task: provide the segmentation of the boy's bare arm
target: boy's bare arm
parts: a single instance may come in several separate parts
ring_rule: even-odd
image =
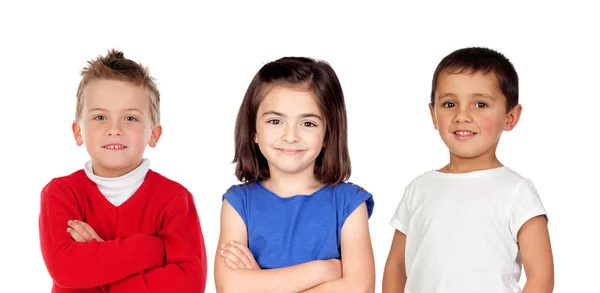
[[[554,286],[554,268],[552,252],[546,216],[537,216],[524,223],[519,231],[518,236],[519,245],[527,280],[522,293],[552,293]]]
[[[76,198],[59,182],[53,181],[42,190],[39,224],[42,254],[47,268],[54,281],[63,288],[91,288],[110,283],[147,269],[164,265],[164,242],[158,237],[139,234],[124,238],[101,242],[95,240],[83,243],[74,241],[67,230],[68,222],[75,219],[82,219]]]
[[[241,218],[230,204],[225,200],[223,203],[221,213],[221,230],[219,244],[215,258],[215,283],[217,292],[222,293],[226,293],[233,292],[238,293],[263,292],[267,293],[272,292],[280,293],[293,292],[299,292],[308,289],[324,282],[341,277],[341,268],[337,273],[333,261],[313,261],[298,265],[284,268],[274,269],[234,269],[228,266],[220,253],[221,248],[220,245],[231,241],[235,241],[239,243],[248,243],[246,226]]]
[[[405,264],[405,255],[406,235],[396,229],[393,239],[389,254],[385,266],[383,278],[383,293],[403,293],[406,284],[407,278]]]

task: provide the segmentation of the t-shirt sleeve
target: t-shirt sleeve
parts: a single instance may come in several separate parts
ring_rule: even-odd
[[[223,196],[222,200],[226,199],[229,203],[236,211],[240,216],[244,222],[246,226],[248,225],[247,216],[248,215],[247,210],[248,205],[247,204],[247,197],[246,188],[244,185],[240,186],[235,185],[228,189],[228,190]]]
[[[409,199],[411,192],[412,188],[412,184],[405,188],[403,195],[399,204],[390,222],[390,225],[399,231],[406,235],[408,234],[410,220],[411,216],[411,212],[409,206]]]
[[[546,215],[546,211],[543,205],[536,189],[532,182],[528,180],[522,180],[516,188],[514,195],[513,193],[510,215],[510,229],[514,240],[518,242],[518,233],[523,224],[534,217],[541,215]]]
[[[374,200],[372,194],[371,194],[363,188],[357,185],[353,184],[349,184],[347,193],[343,194],[339,194],[343,197],[342,203],[343,202],[341,214],[342,216],[341,220],[342,226],[345,221],[354,211],[359,206],[363,203],[367,203],[366,204],[369,219],[371,217],[374,207]]]

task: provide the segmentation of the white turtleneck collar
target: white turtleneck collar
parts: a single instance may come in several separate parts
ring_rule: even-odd
[[[114,206],[118,206],[129,199],[138,189],[142,184],[149,169],[150,162],[149,159],[144,158],[140,166],[128,173],[122,176],[115,178],[106,178],[97,176],[93,172],[91,161],[85,162],[84,170],[88,178],[96,184],[100,191]]]

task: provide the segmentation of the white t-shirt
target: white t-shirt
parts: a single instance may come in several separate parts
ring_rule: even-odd
[[[442,173],[434,170],[427,172],[413,180],[406,188],[403,196],[390,224],[395,228],[407,236],[405,256],[407,279],[405,293],[521,293],[518,283],[521,273],[522,263],[517,241],[518,231],[525,222],[536,216],[547,214],[532,182],[506,167],[493,169],[459,174]]]

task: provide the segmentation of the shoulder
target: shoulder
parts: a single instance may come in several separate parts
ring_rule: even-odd
[[[525,192],[535,192],[535,188],[533,183],[530,179],[523,176],[517,172],[507,167],[496,169],[493,177],[491,177],[492,181],[493,190],[504,193],[514,196],[520,193]]]
[[[249,201],[249,194],[253,189],[258,188],[256,183],[246,183],[242,184],[238,184],[230,186],[222,196],[222,201],[228,200],[227,202],[236,212],[242,219],[245,225],[248,225]],[[233,214],[226,214],[230,216]],[[224,215],[222,213],[222,218]]]
[[[84,187],[86,176],[83,170],[79,170],[65,176],[56,177],[52,179],[46,184],[42,190],[42,197],[45,197],[53,195],[61,195],[67,193],[75,193],[79,190],[82,190]]]
[[[409,182],[406,186],[408,189],[408,187],[424,185],[429,184],[433,181],[438,181],[439,179],[438,175],[436,170],[429,170],[427,171],[422,173]]]
[[[196,207],[194,197],[188,189],[180,183],[152,170],[148,170],[144,184],[140,187],[140,191],[144,192],[148,195],[144,197],[149,209],[157,209],[165,211],[168,215],[184,215],[190,213],[195,213]],[[141,190],[142,188],[146,188],[146,190]]]
[[[361,198],[364,200],[374,197],[367,189],[360,185],[350,182],[344,182],[329,187],[333,195],[337,202],[342,203],[346,203],[353,200],[357,198]]]
[[[333,192],[339,207],[345,211],[342,214],[346,216],[353,212],[361,203],[366,203],[367,208],[369,217],[371,216],[374,206],[374,202],[373,195],[363,187],[357,184],[350,182],[346,182],[333,186]]]
[[[412,203],[415,199],[421,197],[417,194],[422,193],[424,189],[426,189],[436,185],[440,178],[439,177],[436,170],[427,170],[429,171],[423,172],[404,185],[399,185],[397,190],[398,194],[402,194],[401,201],[401,205],[405,202],[408,206],[412,206]]]
[[[430,186],[440,180],[436,170],[430,170],[420,174],[409,182],[403,187],[404,191],[404,196],[409,196],[414,193],[422,187]]]
[[[248,183],[243,183],[231,185],[230,187],[225,190],[224,196],[227,195],[244,196],[245,198],[249,192],[257,187],[257,183],[251,182],[246,182]]]
[[[498,175],[502,180],[506,182],[507,181],[516,184],[520,184],[520,182],[523,182],[530,181],[529,179],[523,176],[519,173],[513,170],[508,167],[503,167],[498,170]]]
[[[354,183],[350,182],[345,182],[332,186],[334,193],[339,194],[346,194],[350,193],[354,194],[359,193],[369,193],[364,187]]]
[[[258,184],[254,182],[249,182],[245,183],[232,185],[228,188],[222,196],[222,200],[226,200],[232,205],[238,205],[246,203],[250,193],[258,188]]]
[[[235,184],[230,186],[225,192],[225,194],[230,193],[247,193],[249,189],[255,185],[255,183],[242,183],[238,184]]]
[[[147,174],[144,180],[151,181],[145,185],[149,192],[156,196],[163,197],[167,202],[171,201],[175,199],[187,200],[193,198],[189,190],[184,186],[178,182],[150,169]]]
[[[503,182],[508,186],[512,186],[512,198],[517,197],[524,194],[537,194],[536,188],[532,180],[528,178],[523,176],[515,171],[507,167],[503,173]]]
[[[163,188],[186,190],[187,190],[183,185],[178,182],[167,177],[151,169],[149,169],[147,174],[145,180],[151,180],[153,184],[155,184]]]

